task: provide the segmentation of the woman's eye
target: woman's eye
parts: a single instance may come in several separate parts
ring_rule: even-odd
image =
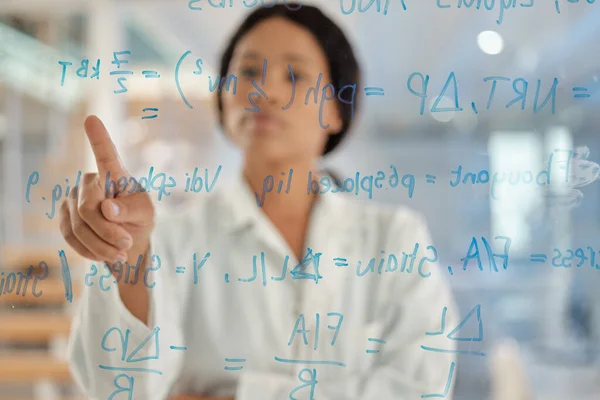
[[[242,68],[241,70],[241,74],[239,75],[246,77],[255,77],[259,75],[258,69],[254,68]]]

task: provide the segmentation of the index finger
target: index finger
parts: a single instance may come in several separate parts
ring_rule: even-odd
[[[87,117],[84,123],[85,130],[90,144],[95,157],[100,177],[103,179],[109,171],[113,175],[117,175],[117,179],[122,176],[128,175],[120,159],[116,148],[111,139],[109,134],[101,120],[97,117],[92,115]]]

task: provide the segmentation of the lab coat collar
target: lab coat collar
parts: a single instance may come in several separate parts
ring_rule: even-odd
[[[223,202],[226,207],[226,214],[228,217],[227,230],[233,232],[244,229],[256,223],[262,218],[265,218],[257,202],[256,195],[248,183],[241,170],[235,174],[233,179],[224,190]],[[329,216],[335,221],[339,221],[343,220],[343,204],[342,193],[333,193],[329,192],[318,196],[314,206],[313,213],[317,213],[321,216]],[[332,182],[333,178],[326,173],[321,173],[320,176],[329,176]],[[303,179],[299,177],[293,177],[297,179]]]
[[[324,248],[328,249],[330,254],[349,254],[352,249],[347,246],[347,242],[343,240],[330,240],[334,238],[341,238],[352,222],[346,215],[350,196],[345,192],[329,192],[319,195],[313,208],[307,233],[307,246],[316,253],[320,253]],[[276,233],[276,229],[262,212],[257,203],[255,194],[243,176],[241,171],[225,189],[223,199],[219,199],[225,207],[225,213],[227,222],[224,226],[228,233],[233,234],[245,229],[268,226],[273,229],[266,229],[261,231],[260,235],[276,249],[285,252],[290,251],[282,237]],[[305,287],[302,303],[297,305],[300,309],[317,311],[325,304],[334,304],[337,294],[335,279],[322,279],[318,285],[300,285]],[[295,260],[295,256],[288,253],[294,260],[293,266],[298,265],[302,260]],[[320,173],[321,177],[328,175],[333,183],[333,179],[328,173]],[[322,269],[326,268],[323,264]]]

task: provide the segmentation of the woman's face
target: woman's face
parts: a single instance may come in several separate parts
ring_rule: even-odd
[[[222,91],[223,115],[225,129],[235,143],[245,152],[246,156],[272,163],[310,161],[322,155],[328,135],[338,133],[343,125],[336,103],[338,98],[321,103],[324,86],[331,82],[328,63],[323,50],[311,33],[303,27],[283,18],[276,17],[268,19],[258,24],[239,41],[235,49],[228,72],[238,78],[237,92],[233,95],[233,89]],[[313,90],[304,104],[310,87],[316,88],[317,99],[316,104]],[[266,59],[266,73],[263,85],[263,67]],[[325,94],[332,99],[332,93],[329,87]],[[320,89],[316,86],[321,73]],[[293,103],[289,106],[293,91],[294,97]],[[261,95],[252,95],[253,91]],[[319,119],[321,107],[321,124]],[[258,109],[258,112],[247,111]],[[293,72],[293,78],[289,66]]]

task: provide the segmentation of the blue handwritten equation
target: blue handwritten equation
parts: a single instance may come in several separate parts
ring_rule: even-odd
[[[119,327],[112,327],[106,331],[101,341],[101,349],[106,352],[114,352],[118,350],[121,352],[120,365],[105,365],[101,364],[97,367],[103,371],[111,371],[122,372],[114,378],[113,383],[116,389],[107,399],[110,400],[122,393],[127,394],[127,399],[133,399],[133,394],[135,381],[135,377],[130,375],[133,372],[159,375],[163,375],[162,371],[152,368],[142,367],[139,365],[148,365],[148,361],[154,360],[158,362],[160,355],[159,337],[160,327],[156,326],[152,330],[150,334],[136,346],[130,350],[130,337],[131,331],[127,328],[124,333]],[[169,350],[180,351],[186,351],[187,347],[171,345]],[[114,336],[117,335],[117,342],[121,347],[110,347],[110,343],[115,341]]]
[[[224,274],[224,284],[258,284],[264,286],[289,279],[294,280],[312,280],[317,285],[324,277],[321,273],[324,266],[331,270],[348,269],[358,279],[376,275],[382,276],[393,274],[417,274],[425,280],[432,275],[431,266],[440,261],[438,250],[431,244],[417,242],[409,249],[397,253],[381,251],[379,256],[363,260],[353,260],[340,254],[328,259],[322,259],[323,254],[308,248],[304,257],[296,266],[290,266],[290,255],[285,256],[281,266],[281,273],[275,276],[267,276],[267,265],[264,251],[252,256],[250,272],[243,276],[233,277],[228,273]],[[135,264],[116,262],[112,264],[104,263],[100,264],[92,263],[84,277],[84,284],[91,288],[97,283],[101,291],[108,292],[111,284],[125,283],[134,285],[139,282],[149,289],[155,288],[158,283],[152,274],[164,267],[171,268],[173,273],[182,277],[193,275],[193,282],[196,286],[202,278],[202,271],[210,267],[211,252],[195,252],[190,257],[191,261],[190,265],[182,264],[165,266],[159,255],[153,254],[149,257],[147,268],[141,268],[143,256],[139,255]],[[459,270],[466,271],[472,268],[482,271],[499,273],[508,269],[510,262],[510,248],[513,240],[507,236],[497,236],[490,238],[482,237],[472,237],[465,245],[465,256],[460,259],[462,266],[447,266],[448,275],[455,276]],[[562,249],[555,247],[551,256],[545,253],[531,253],[529,262],[543,264],[549,262],[555,268],[587,267],[600,270],[600,251],[590,245],[571,249]],[[37,289],[37,284],[48,277],[48,264],[42,260],[38,266],[43,271],[42,275],[32,276],[33,266],[26,273],[20,272],[0,273],[0,295],[15,293],[25,296],[32,278],[31,294],[36,297],[42,296],[43,291]],[[69,265],[65,251],[58,250],[66,299],[71,303],[73,296],[72,283]]]
[[[160,375],[164,373],[158,369],[140,366],[143,361],[160,361],[160,327],[155,326],[147,337],[135,345],[130,343],[131,330],[123,330],[115,326],[106,331],[100,343],[101,349],[107,353],[120,351],[120,365],[97,365],[100,370],[121,372],[112,380],[116,390],[109,396],[109,400],[122,393],[127,394],[130,400],[133,395],[135,378],[131,376],[132,372]],[[327,344],[331,347],[335,346],[343,325],[344,317],[343,313],[331,311],[325,314],[314,313],[314,322],[309,324],[314,329],[307,329],[307,318],[313,318],[313,315],[298,314],[286,346],[291,347],[297,340],[300,346],[310,347],[316,352],[323,343],[320,339],[328,330]],[[297,377],[300,384],[289,391],[289,399],[295,399],[296,392],[304,392],[313,400],[317,383],[317,370],[320,366],[347,367],[346,363],[336,360],[296,359],[274,355],[273,360],[279,363],[312,366],[299,370]],[[441,318],[441,330],[434,332],[425,332],[426,336],[445,335],[452,341],[482,342],[483,338],[483,330],[480,305],[476,305],[462,320],[459,324],[446,335],[446,318],[447,307],[443,308]],[[385,351],[385,346],[389,341],[385,338],[367,337],[365,341],[365,353],[367,358]],[[234,373],[243,370],[248,357],[238,355],[224,358],[223,370]],[[483,352],[467,350],[451,350],[421,346],[422,350],[441,353],[466,354],[480,356],[486,356]],[[476,319],[478,334],[472,337],[463,337],[458,334],[474,316]],[[449,390],[456,362],[451,362],[450,369],[444,394],[423,394],[421,398],[439,397],[444,398]],[[169,349],[175,351],[188,351],[188,346],[170,345]]]
[[[444,81],[439,94],[430,94],[431,76],[416,71],[410,74],[406,81],[406,89],[413,95],[419,98],[419,114],[424,115],[428,98],[435,99],[429,109],[430,113],[461,112],[468,110],[477,116],[481,111],[504,106],[505,109],[515,108],[521,111],[529,110],[536,114],[548,108],[553,116],[556,112],[557,90],[561,89],[557,76],[547,83],[538,79],[533,83],[522,77],[510,77],[498,75],[483,77],[481,82],[489,88],[489,95],[486,103],[477,105],[473,100],[467,106],[460,100],[458,78],[452,70]],[[308,105],[310,100],[320,105],[319,120],[321,127],[326,128],[330,126],[323,121],[322,110],[327,101],[337,101],[351,106],[351,117],[354,118],[354,110],[358,87],[356,83],[349,83],[337,89],[330,83],[322,85],[322,72],[313,86],[304,94],[296,94],[296,80],[292,67],[288,66],[292,84],[292,92],[288,103],[281,109],[285,111],[290,108],[296,100],[296,96],[304,97],[304,104]],[[208,90],[212,93],[225,91],[237,94],[238,77],[233,73],[223,77],[218,75],[214,76],[205,73],[202,58],[194,59],[195,70],[190,73],[197,76],[208,76]],[[117,94],[127,93],[127,77],[135,73],[131,70],[125,70],[123,66],[129,62],[126,56],[132,55],[130,50],[114,52],[111,64],[116,65],[108,75],[115,76],[118,88],[112,91]],[[255,102],[261,98],[268,99],[269,95],[263,88],[267,74],[268,64],[266,58],[263,62],[262,76],[259,82],[251,80],[255,90],[247,94],[250,106],[245,109],[250,112],[257,112],[261,109]],[[78,78],[100,79],[101,71],[101,60],[97,59],[95,64],[90,64],[90,59],[82,59],[75,73]],[[578,85],[566,88],[573,99],[580,101],[590,99],[600,86],[597,81],[587,86]],[[184,52],[177,62],[174,70],[175,84],[181,99],[188,108],[193,108],[184,92],[180,77],[182,64],[193,53],[189,50]],[[385,96],[385,89],[381,87],[369,86],[361,89],[366,96]],[[149,107],[142,109],[145,114],[141,119],[154,119],[158,117],[158,108]],[[65,85],[67,73],[72,62],[58,61],[62,69],[61,86]],[[147,79],[159,79],[160,75],[157,71],[143,70],[142,75]],[[445,104],[444,100],[448,100],[452,105]]]
[[[446,335],[446,315],[449,308],[443,307],[441,317],[441,327],[439,331],[425,333],[426,336],[430,336],[445,335],[450,340],[462,342],[482,342],[484,337],[483,324],[481,318],[481,306],[478,304],[465,316],[459,324]],[[422,350],[438,353],[461,354],[485,357],[487,355],[481,351],[465,350],[455,350],[435,348],[421,345]],[[421,398],[446,398],[452,383],[456,362],[452,361],[449,367],[448,377],[446,383],[444,393],[433,393],[421,395]],[[458,336],[459,333],[474,315],[476,319],[477,329],[477,335],[469,337],[462,337]]]
[[[335,100],[351,106],[351,118],[354,119],[355,100],[357,89],[357,83],[349,83],[338,89],[330,83],[322,85],[323,74],[320,73],[314,86],[308,89],[306,94],[296,94],[296,79],[292,67],[288,66],[292,84],[291,96],[288,103],[282,107],[283,112],[287,110],[296,102],[296,96],[304,96],[304,104],[308,105],[311,100],[316,104],[320,104],[319,119],[320,124],[325,130],[329,125],[323,121],[323,108],[326,102]],[[212,93],[217,90],[220,94],[223,90],[237,94],[238,78],[234,73],[224,77],[208,75],[204,72],[202,59],[198,58],[194,60],[195,69],[192,74],[198,76],[204,75],[208,76],[208,90]],[[127,57],[131,55],[131,50],[113,52],[113,59],[110,64],[117,66],[109,72],[109,76],[116,76],[117,89],[113,90],[114,94],[122,94],[128,92],[127,77],[134,74],[133,70],[120,68],[130,62]],[[248,101],[251,106],[245,109],[249,112],[257,112],[261,110],[256,101],[261,98],[268,99],[269,95],[263,89],[267,75],[268,63],[264,58],[261,78],[259,82],[252,80],[255,91],[248,93]],[[100,80],[101,70],[101,60],[97,59],[95,63],[91,65],[90,73],[90,59],[81,59],[79,68],[75,71],[76,77]],[[182,63],[193,53],[189,50],[184,52],[175,65],[174,72],[175,84],[181,99],[188,108],[194,108],[185,95],[180,79]],[[366,87],[362,89],[366,96],[385,96],[384,88],[377,87]],[[66,76],[73,63],[66,61],[58,61],[62,69],[61,80],[61,86],[65,85]],[[154,119],[158,117],[158,108],[150,107],[142,109],[146,115],[141,119]],[[161,75],[157,71],[143,70],[142,75],[147,79],[159,79]]]
[[[487,76],[482,79],[483,83],[489,86],[489,95],[484,110],[489,110],[496,104],[501,103],[506,109],[516,107],[521,111],[529,108],[536,114],[548,106],[552,115],[556,114],[556,93],[559,86],[559,79],[555,77],[551,82],[543,82],[539,79],[535,82],[530,82],[522,77],[512,78],[504,76]],[[483,109],[482,105],[478,105],[473,101],[466,107],[459,99],[459,87],[456,75],[452,70],[445,81],[439,94],[429,109],[430,113],[453,112],[462,112],[468,109],[476,115]],[[420,98],[419,112],[422,116],[426,108],[426,101],[429,96],[430,76],[419,72],[414,72],[408,77],[406,86],[408,91],[413,95]],[[589,99],[594,92],[600,88],[600,84],[594,83],[592,87],[576,86],[567,88],[572,92],[573,99],[582,100]],[[495,95],[498,88],[504,89],[509,93],[503,97]],[[451,99],[452,105],[443,107],[439,104],[445,99]]]
[[[316,285],[325,277],[321,273],[324,265],[331,270],[344,269],[351,270],[357,279],[375,275],[404,274],[417,274],[425,280],[432,275],[431,266],[439,260],[438,250],[431,244],[416,242],[411,249],[397,253],[388,252],[381,250],[380,255],[366,260],[351,260],[338,254],[330,259],[322,259],[323,254],[307,247],[305,255],[296,265],[290,265],[290,256],[286,255],[281,266],[281,274],[267,277],[267,264],[264,251],[252,256],[250,272],[242,276],[234,277],[228,273],[224,274],[224,284],[258,284],[265,287],[270,283],[282,282],[287,279],[296,280],[312,280]],[[101,291],[109,292],[111,283],[137,284],[140,280],[149,290],[157,285],[152,274],[165,266],[183,278],[192,274],[194,286],[198,284],[202,278],[202,271],[210,267],[211,252],[196,252],[191,255],[191,265],[183,264],[164,266],[159,255],[153,254],[149,259],[150,265],[145,269],[144,276],[140,277],[142,255],[139,255],[136,264],[116,262],[110,266],[107,262],[102,264],[103,271],[95,264],[91,264],[90,270],[84,277],[85,286],[92,287],[97,279]],[[480,271],[484,271],[485,260],[487,260],[486,270],[497,272],[507,270],[509,265],[509,255],[512,238],[505,236],[497,236],[492,239],[483,237],[471,239],[462,261],[462,270],[466,271],[474,263]],[[454,276],[454,268],[450,265],[448,269],[449,275]],[[494,250],[501,246],[502,251]]]

